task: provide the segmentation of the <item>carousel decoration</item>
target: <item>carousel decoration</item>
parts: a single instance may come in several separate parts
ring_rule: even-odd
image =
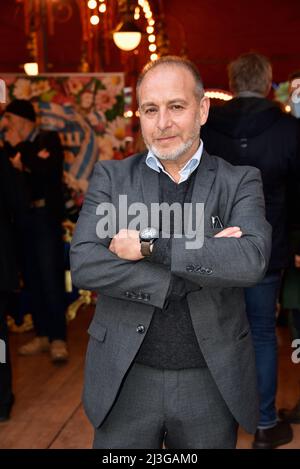
[[[81,57],[78,71],[83,72],[102,71],[111,63],[113,58],[112,45],[117,46],[120,51],[135,51],[143,41],[143,48],[148,48],[149,60],[156,60],[159,56],[167,54],[168,39],[165,32],[163,14],[159,11],[154,12],[153,2],[145,0],[16,0],[24,12],[24,26],[27,39],[28,61],[24,66],[25,72],[30,75],[48,72],[51,65],[48,60],[49,41],[55,33],[55,23],[66,23],[75,15],[80,16],[82,42],[81,51]],[[157,33],[155,25],[159,26]]]

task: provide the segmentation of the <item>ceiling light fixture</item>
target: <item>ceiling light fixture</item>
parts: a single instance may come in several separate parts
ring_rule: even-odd
[[[126,51],[130,51],[136,48],[140,43],[142,35],[141,32],[129,15],[126,15],[124,21],[119,24],[113,33],[113,39],[117,47],[118,47],[122,50]]]

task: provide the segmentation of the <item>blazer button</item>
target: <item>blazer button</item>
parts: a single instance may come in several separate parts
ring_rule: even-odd
[[[145,332],[145,326],[143,325],[138,325],[136,329],[136,332],[140,334],[144,334]]]

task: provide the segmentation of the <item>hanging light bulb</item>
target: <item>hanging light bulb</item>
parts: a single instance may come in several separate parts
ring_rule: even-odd
[[[142,35],[139,29],[136,25],[132,20],[130,16],[126,16],[124,22],[119,24],[113,33],[113,39],[117,47],[125,51],[130,51],[136,48],[139,44],[141,40]]]
[[[130,51],[136,48],[139,44],[141,40],[141,33],[139,32],[116,32],[113,34],[113,38],[116,45],[121,49],[125,51]]]

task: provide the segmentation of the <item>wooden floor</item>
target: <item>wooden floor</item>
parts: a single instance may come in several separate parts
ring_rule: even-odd
[[[10,421],[0,424],[0,448],[52,448],[63,449],[90,448],[92,443],[93,431],[83,411],[81,404],[81,395],[84,359],[87,340],[86,330],[93,313],[92,308],[80,310],[76,319],[69,324],[69,340],[70,360],[68,364],[55,367],[50,361],[47,353],[37,357],[19,357],[16,352],[18,347],[33,337],[32,332],[11,335],[11,343],[14,372],[14,389],[16,400]],[[278,331],[280,358],[280,365],[278,399],[278,406],[292,407],[300,395],[300,364],[296,365],[292,363],[290,358],[291,352],[289,336],[287,329],[281,327]],[[251,448],[252,436],[240,431],[238,443],[238,448]],[[300,425],[294,425],[294,440],[283,448],[300,448]]]

